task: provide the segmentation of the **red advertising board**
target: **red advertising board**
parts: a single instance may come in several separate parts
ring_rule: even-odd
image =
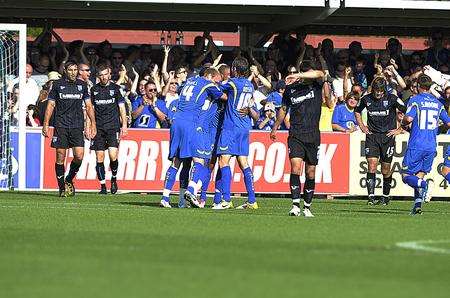
[[[119,166],[117,178],[120,190],[160,192],[163,188],[165,173],[170,164],[167,158],[169,150],[169,130],[155,129],[142,130],[131,129],[128,136],[121,140],[119,151]],[[273,143],[269,138],[269,133],[264,131],[252,131],[250,135],[250,145],[249,162],[253,170],[256,193],[289,193],[289,175],[290,169],[287,145],[287,132],[278,132],[277,141]],[[316,170],[316,193],[349,193],[349,149],[350,139],[348,134],[328,133],[323,133],[319,154],[319,164]],[[89,150],[87,141],[84,160],[75,180],[76,188],[80,190],[96,190],[99,186],[95,169],[96,163],[94,151]],[[44,189],[57,189],[57,184],[54,172],[55,152],[50,146],[51,138],[47,138],[45,142],[44,159]],[[231,166],[233,171],[232,192],[246,192],[242,174],[237,163],[233,160]],[[66,171],[72,158],[71,151],[66,160]],[[111,174],[107,169],[107,181]],[[104,164],[108,168],[108,159]],[[178,189],[177,182],[174,190]]]

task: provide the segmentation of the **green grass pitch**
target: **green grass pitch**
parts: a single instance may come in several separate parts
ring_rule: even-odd
[[[234,210],[221,211],[185,209],[161,209],[156,207],[160,197],[131,194],[102,197],[92,194],[79,194],[74,198],[61,200],[49,193],[20,193],[2,192],[0,198],[0,296],[6,298],[37,297],[214,297],[378,297],[450,297],[450,202],[435,202],[425,205],[423,216],[408,216],[412,202],[396,201],[387,206],[366,206],[365,201],[341,200],[314,200],[313,205],[314,219],[287,217],[290,199],[259,199],[260,209],[256,211]],[[409,242],[410,248],[398,247],[398,242]]]

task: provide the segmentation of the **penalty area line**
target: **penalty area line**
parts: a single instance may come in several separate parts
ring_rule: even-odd
[[[436,247],[430,246],[434,244],[450,243],[450,240],[420,240],[420,241],[398,242],[394,245],[401,248],[419,251],[424,251],[433,253],[446,254],[450,254],[450,249]]]

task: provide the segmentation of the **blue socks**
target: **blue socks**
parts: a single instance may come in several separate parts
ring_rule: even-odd
[[[173,187],[175,183],[176,177],[178,170],[178,169],[172,166],[170,166],[166,173],[164,191],[163,189],[163,194],[162,198],[166,201],[168,202],[170,201],[169,197]]]
[[[189,183],[187,190],[188,191],[192,194],[196,195],[198,190],[198,183],[204,180],[204,176],[206,176],[206,167],[201,164],[202,163],[194,162],[192,169],[190,182]]]
[[[445,177],[445,178],[448,182],[449,184],[450,182],[450,173],[448,173]]]
[[[255,203],[256,199],[255,194],[253,180],[253,176],[252,171],[250,167],[248,167],[243,170],[245,186],[248,193],[248,203],[252,203],[251,204]]]
[[[418,188],[414,188],[414,200],[415,198],[414,204],[414,208],[421,208],[422,202],[422,192],[423,190]]]
[[[224,166],[226,167],[221,168],[222,193],[223,197],[226,202],[230,202],[231,200],[230,188],[231,186],[231,177],[232,175],[231,170],[229,166]]]
[[[222,198],[222,173],[221,169],[218,169],[216,174],[215,185],[214,203],[217,204],[218,204],[221,202]]]
[[[208,166],[204,166],[204,170],[205,172],[203,176],[202,182],[202,186],[201,191],[200,198],[202,201],[206,201],[206,196],[209,184],[211,177],[211,172]]]
[[[417,177],[418,176],[412,175],[407,175],[409,176],[404,176],[402,180],[403,180],[404,183],[412,187],[413,188],[417,188],[417,187],[421,188],[425,188],[427,185],[426,181]]]

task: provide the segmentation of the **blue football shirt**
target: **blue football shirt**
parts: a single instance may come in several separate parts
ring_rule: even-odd
[[[350,129],[357,126],[356,117],[355,119],[354,111],[348,109],[347,105],[345,104],[341,104],[336,106],[333,112],[332,118],[332,122],[333,124],[337,124],[344,129]]]
[[[436,137],[438,133],[438,120],[440,119],[445,123],[449,123],[450,119],[441,102],[431,94],[427,93],[422,93],[413,97],[409,100],[406,115],[413,118],[409,141],[408,144],[408,149],[416,149],[426,151],[436,151]]]
[[[252,121],[249,115],[242,116],[238,113],[240,109],[254,106],[253,97],[254,88],[251,82],[246,78],[230,78],[227,83],[223,84],[222,87],[227,93],[228,97],[223,126],[225,128],[231,128],[252,129]]]
[[[181,91],[176,112],[174,116],[174,120],[180,119],[195,122],[200,125],[203,126],[209,115],[208,110],[209,112],[213,102],[220,98],[223,94],[219,87],[212,82],[202,77],[196,77],[188,80]],[[213,111],[211,115],[214,115]]]

